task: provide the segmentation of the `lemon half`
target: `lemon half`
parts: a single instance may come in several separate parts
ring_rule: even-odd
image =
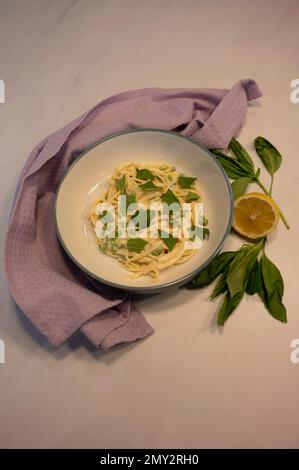
[[[254,239],[260,238],[267,235],[274,230],[277,225],[279,218],[279,210],[273,199],[269,196],[262,193],[252,192],[253,193],[248,193],[241,196],[235,200],[234,215],[234,219],[233,226],[236,231],[247,238]]]

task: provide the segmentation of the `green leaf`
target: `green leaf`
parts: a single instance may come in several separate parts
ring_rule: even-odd
[[[242,177],[247,176],[252,177],[251,173],[248,169],[243,167],[236,159],[227,156],[221,152],[217,150],[212,150],[213,156],[214,154],[220,164],[221,164],[227,175],[230,179],[238,179]]]
[[[120,178],[115,180],[116,185],[117,189],[122,193],[120,194],[124,194],[125,190],[126,181],[125,180],[125,175],[124,175]]]
[[[156,177],[147,169],[137,169],[136,174],[137,179],[146,180],[152,180]]]
[[[282,299],[279,294],[277,290],[271,295],[273,296],[269,297],[268,296],[268,301],[269,311],[272,316],[278,320],[284,323],[288,322],[287,321],[287,313],[286,308],[282,302]]]
[[[179,201],[175,194],[174,194],[172,190],[168,189],[165,193],[162,194],[161,200],[162,202],[168,204],[166,205],[170,205],[173,203],[178,203],[179,205]]]
[[[227,271],[225,271],[225,272],[221,274],[214,288],[210,297],[212,299],[227,291],[227,284],[226,279]]]
[[[231,314],[236,308],[239,304],[242,299],[244,294],[244,290],[242,290],[234,296],[232,298],[228,292],[225,297],[222,305],[218,314],[218,325],[223,326],[225,322]]]
[[[245,245],[241,248],[236,256],[232,262],[229,268],[227,276],[227,282],[230,295],[232,298],[238,293],[245,289],[246,283],[250,272],[261,248],[263,246],[264,240],[262,240],[256,244],[250,245]]]
[[[173,235],[164,231],[158,230],[159,235],[162,240],[167,247],[169,251],[172,251],[178,240],[178,239],[172,236]]]
[[[246,286],[246,293],[249,295],[253,295],[260,292],[262,283],[262,281],[260,269],[260,264],[258,260],[259,259],[256,259],[249,275]]]
[[[157,186],[151,181],[146,181],[148,182],[139,185],[139,187],[143,189],[144,190],[158,190],[162,188]]]
[[[217,278],[219,274],[223,273],[227,267],[232,261],[238,252],[236,251],[228,251],[218,255],[194,278],[185,286],[188,289],[195,289],[204,287],[210,284]]]
[[[195,177],[188,177],[182,174],[181,174],[178,179],[177,182],[183,190],[184,189],[189,189],[193,185],[197,178]]]
[[[243,178],[236,179],[231,185],[234,197],[236,199],[242,195],[246,192],[247,188],[251,181],[251,178],[249,177],[241,177]]]
[[[204,215],[203,218],[202,225],[204,226],[208,225],[208,220]]]
[[[284,285],[283,280],[281,274],[279,270],[271,260],[267,257],[265,253],[261,256],[261,270],[264,283],[268,293],[271,294],[277,289],[282,298],[284,291]]]
[[[286,309],[282,302],[283,295],[284,291],[284,285],[282,277],[280,272],[273,262],[270,261],[266,254],[262,254],[260,261],[262,281],[262,285],[260,291],[260,295],[267,309],[272,316],[277,319],[283,322],[287,322],[287,316]]]
[[[188,203],[199,199],[199,195],[193,192],[188,192],[188,193],[185,197],[185,202],[189,202]]]
[[[272,175],[278,170],[281,164],[282,159],[281,155],[275,147],[267,140],[260,136],[255,139],[255,148],[258,155],[262,161],[268,172]]]
[[[243,146],[234,138],[233,138],[229,144],[229,148],[233,153],[237,159],[238,161],[243,167],[248,169],[248,171],[254,173],[254,165],[252,160],[250,156]]]
[[[127,210],[131,203],[136,203],[136,195],[133,193],[129,194],[126,194],[126,208]]]
[[[148,242],[140,238],[131,238],[133,239],[128,239],[127,244],[127,248],[130,252],[131,251],[139,253],[143,250],[147,243]]]

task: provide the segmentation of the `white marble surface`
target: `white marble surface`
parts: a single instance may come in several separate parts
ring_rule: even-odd
[[[71,120],[103,98],[122,90],[149,86],[172,87],[229,87],[240,78],[255,78],[265,93],[259,104],[249,108],[247,121],[240,138],[247,146],[259,133],[266,136],[280,147],[285,160],[275,180],[275,194],[291,223],[292,230],[287,232],[281,223],[271,241],[269,254],[280,267],[286,281],[285,297],[289,318],[287,326],[276,322],[267,314],[257,298],[245,299],[220,333],[215,324],[216,303],[208,301],[209,289],[198,291],[177,291],[143,300],[139,305],[156,330],[155,336],[136,344],[117,348],[107,353],[93,351],[76,336],[54,353],[15,306],[9,294],[3,268],[3,249],[1,255],[0,337],[6,344],[6,364],[0,364],[0,447],[285,447],[298,446],[298,419],[299,366],[290,362],[290,341],[299,336],[298,287],[298,206],[299,202],[298,151],[299,105],[292,104],[289,97],[291,79],[299,78],[298,57],[299,0],[211,0],[111,0],[0,0],[0,77],[6,83],[6,103],[0,105],[0,142],[1,248],[4,239],[13,191],[19,171],[33,146],[43,137]],[[231,237],[225,247],[237,247],[241,241]]]

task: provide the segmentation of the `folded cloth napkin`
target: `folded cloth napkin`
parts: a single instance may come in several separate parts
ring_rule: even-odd
[[[151,334],[153,329],[131,301],[128,294],[116,291],[95,281],[86,275],[65,255],[58,242],[52,220],[53,205],[58,184],[67,168],[81,152],[98,140],[116,132],[133,128],[159,128],[176,131],[194,138],[209,148],[227,148],[230,139],[238,133],[246,113],[248,102],[263,95],[254,80],[240,80],[230,90],[208,89],[166,89],[152,88],[120,93],[103,101],[69,124],[41,141],[34,149],[25,164],[18,181],[6,239],[5,254],[7,275],[11,292],[16,302],[34,324],[48,339],[53,345],[58,346],[78,329],[97,347],[107,349],[119,343],[133,341]]]

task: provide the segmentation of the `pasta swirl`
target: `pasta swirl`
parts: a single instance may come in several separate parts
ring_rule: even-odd
[[[191,239],[191,236],[175,237],[174,227],[175,223],[170,212],[169,234],[159,230],[159,237],[135,238],[122,238],[118,233],[119,228],[116,223],[116,234],[112,237],[98,236],[98,228],[100,223],[102,230],[108,219],[107,211],[100,212],[101,204],[109,204],[114,210],[116,220],[118,220],[119,212],[119,196],[126,196],[128,202],[142,204],[144,208],[146,225],[138,228],[148,232],[152,217],[151,210],[152,204],[164,202],[169,205],[174,202],[179,203],[181,217],[183,204],[191,203],[191,220],[194,230],[195,218],[195,205],[202,201],[196,178],[188,177],[179,173],[175,167],[163,161],[151,163],[138,161],[133,161],[116,168],[109,179],[107,190],[92,206],[89,213],[89,219],[96,234],[96,240],[101,250],[107,254],[117,259],[135,278],[146,275],[158,280],[161,271],[174,265],[186,262],[196,253],[195,249],[186,248],[186,241]],[[126,214],[125,219],[126,227],[137,216],[141,216],[138,209],[135,213]],[[201,227],[204,239],[209,233],[207,226],[207,219],[203,218]],[[158,224],[161,225],[161,214],[158,214]]]

